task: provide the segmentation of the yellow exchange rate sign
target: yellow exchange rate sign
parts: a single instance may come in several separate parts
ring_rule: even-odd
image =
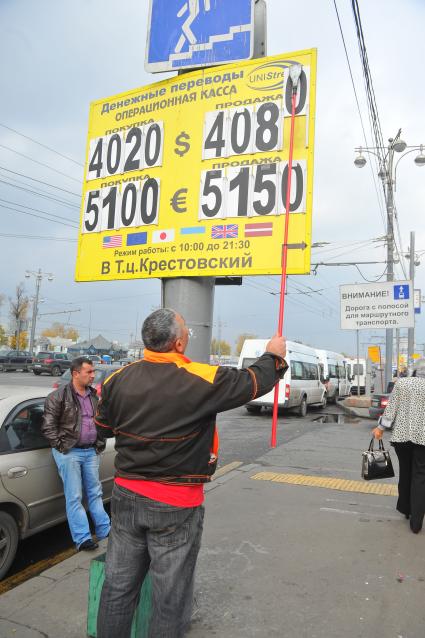
[[[314,49],[193,72],[92,103],[90,109],[89,128],[76,273],[76,281],[111,280],[156,277],[250,275],[280,274],[286,199],[292,86],[288,70],[293,63],[300,63],[303,69],[298,90],[290,212],[288,274],[310,273],[316,62],[316,53]]]

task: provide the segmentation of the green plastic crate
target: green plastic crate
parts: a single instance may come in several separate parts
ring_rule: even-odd
[[[90,566],[89,592],[88,603],[87,630],[87,635],[91,638],[97,638],[97,619],[101,593],[105,576],[104,571],[106,554],[102,554],[93,559]],[[152,589],[149,575],[147,575],[142,586],[139,602],[135,612],[132,628],[131,638],[147,638],[149,623],[151,612],[151,597]]]

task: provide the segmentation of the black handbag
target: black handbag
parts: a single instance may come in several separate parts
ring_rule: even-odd
[[[385,450],[382,440],[379,440],[379,449],[374,450],[374,438],[372,438],[368,449],[362,455],[362,467],[361,476],[366,480],[372,480],[377,479],[390,478],[395,476],[389,451]]]

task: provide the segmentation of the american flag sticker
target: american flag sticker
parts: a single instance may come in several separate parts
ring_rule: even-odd
[[[257,237],[272,236],[273,234],[273,223],[261,223],[245,224],[245,237],[252,237],[259,236]]]
[[[114,235],[112,236],[108,236],[103,238],[102,243],[102,247],[104,248],[108,248],[121,247],[122,245],[122,236],[120,235]]]
[[[229,224],[227,225],[218,225],[212,227],[211,237],[214,239],[237,238],[238,236],[238,224]]]

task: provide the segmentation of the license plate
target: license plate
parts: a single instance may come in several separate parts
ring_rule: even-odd
[[[35,364],[34,367],[37,368],[41,367],[41,364]]]

